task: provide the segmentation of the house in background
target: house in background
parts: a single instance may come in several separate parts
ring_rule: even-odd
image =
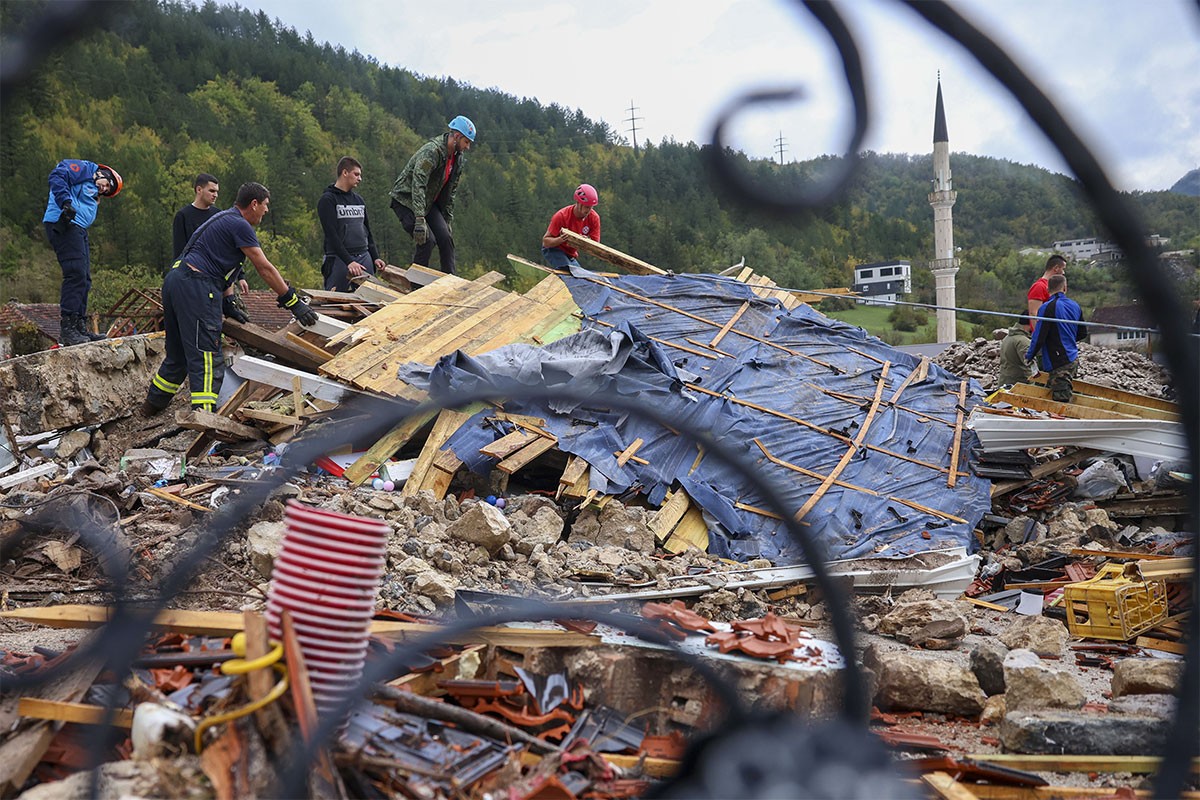
[[[867,305],[900,300],[912,291],[910,262],[894,260],[860,265],[855,267],[854,290],[858,295],[858,302]]]
[[[0,307],[0,358],[6,358],[52,348],[56,345],[60,331],[59,303],[24,304],[12,301]]]
[[[1158,335],[1155,324],[1140,304],[1102,307],[1095,310],[1089,321],[1093,323],[1102,323],[1102,325],[1093,324],[1088,327],[1089,341],[1092,345],[1149,352],[1153,352]],[[1142,328],[1151,330],[1126,330],[1122,328]],[[1119,328],[1104,326],[1124,326]]]

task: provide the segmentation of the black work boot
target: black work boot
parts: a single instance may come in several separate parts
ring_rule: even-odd
[[[83,332],[83,321],[81,316],[63,313],[60,318],[60,329],[59,342],[61,346],[71,346],[90,342],[92,340]]]
[[[139,410],[141,416],[149,418],[157,415],[165,409],[152,404],[149,399],[144,399]]]

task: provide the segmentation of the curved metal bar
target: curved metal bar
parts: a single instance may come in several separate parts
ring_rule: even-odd
[[[917,14],[958,42],[1010,91],[1065,159],[1083,187],[1097,215],[1128,258],[1128,276],[1163,333],[1163,347],[1176,384],[1178,401],[1188,442],[1192,473],[1200,473],[1200,349],[1188,334],[1186,321],[1190,318],[1171,279],[1160,266],[1152,250],[1145,244],[1145,225],[1136,208],[1121,197],[1099,163],[1047,96],[998,45],[942,0],[900,0]],[[1200,725],[1200,618],[1193,614],[1188,623],[1190,633],[1178,707],[1168,737],[1168,749],[1155,780],[1154,796],[1178,797],[1187,784],[1191,759],[1200,753],[1200,741],[1195,734]],[[1191,531],[1200,532],[1200,484],[1193,480],[1189,488]],[[1200,595],[1200,549],[1193,550],[1193,596]]]
[[[800,88],[756,91],[739,98],[719,114],[712,133],[712,146],[703,151],[714,179],[723,190],[742,203],[769,214],[783,216],[816,209],[837,201],[860,168],[859,152],[867,130],[870,117],[862,64],[857,45],[848,27],[829,0],[804,0],[804,6],[828,32],[840,55],[854,110],[854,124],[844,155],[832,173],[824,178],[821,186],[814,190],[797,190],[778,194],[766,192],[739,169],[736,157],[726,143],[726,129],[732,118],[750,106],[801,99],[803,92]]]

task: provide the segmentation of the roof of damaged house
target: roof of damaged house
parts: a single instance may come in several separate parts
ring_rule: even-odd
[[[0,307],[0,333],[10,333],[21,324],[33,324],[40,334],[52,341],[56,341],[60,332],[59,305],[48,303],[19,303],[12,301]]]
[[[657,506],[677,482],[710,519],[709,552],[740,560],[765,557],[777,563],[803,560],[803,552],[743,471],[704,452],[685,433],[699,430],[736,449],[746,464],[768,478],[831,558],[848,558],[879,553],[894,555],[973,543],[972,529],[989,507],[989,483],[965,471],[964,455],[975,441],[961,420],[983,398],[979,388],[926,361],[898,351],[859,329],[829,319],[803,305],[789,311],[735,279],[692,275],[610,277],[576,269],[564,279],[585,317],[584,331],[543,347],[511,345],[471,357],[458,351],[430,367],[414,364],[400,368],[400,379],[446,400],[489,391],[505,399],[505,411],[541,417],[563,451],[580,456],[591,465],[591,488],[612,496],[638,490]],[[483,423],[484,412],[449,439],[448,447],[473,470],[487,472],[500,461],[478,451],[507,432]],[[605,397],[634,398],[673,422],[673,430],[605,405]],[[521,398],[542,384],[588,395],[588,401]],[[621,456],[640,439],[635,458]]]

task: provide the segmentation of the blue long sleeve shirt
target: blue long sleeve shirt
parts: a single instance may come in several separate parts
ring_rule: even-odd
[[[1037,356],[1040,368],[1046,371],[1065,366],[1078,358],[1077,342],[1086,336],[1086,328],[1075,323],[1082,321],[1081,307],[1060,291],[1040,306],[1037,317],[1049,318],[1038,320],[1025,359],[1030,360]]]
[[[48,202],[43,218],[43,222],[52,223],[57,222],[68,200],[77,212],[72,224],[86,229],[95,221],[99,194],[95,181],[98,165],[91,161],[72,159],[64,159],[57,164],[48,176],[49,190]]]

